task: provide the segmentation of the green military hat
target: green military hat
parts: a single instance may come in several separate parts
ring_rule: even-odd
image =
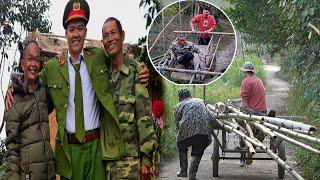
[[[88,3],[87,4],[86,0],[70,0],[67,4],[64,11],[63,20],[63,26],[66,30],[67,28],[67,24],[72,20],[79,19],[84,20],[85,24],[87,24],[89,20],[90,15],[90,11]]]

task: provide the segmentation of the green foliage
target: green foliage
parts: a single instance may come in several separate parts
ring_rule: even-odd
[[[279,52],[284,60],[282,62],[282,70],[281,74],[285,76],[291,84],[289,103],[287,108],[289,113],[293,115],[306,115],[310,119],[307,123],[312,124],[319,127],[320,109],[320,61],[319,63],[320,55],[320,35],[316,32],[320,26],[320,6],[319,2],[312,0],[294,0],[290,1],[284,0],[265,0],[259,1],[231,0],[231,7],[228,11],[234,21],[236,27],[244,36],[246,42],[265,45],[272,54]],[[319,171],[320,158],[316,155],[311,154],[297,149],[297,158],[306,179],[320,179],[320,169]]]
[[[164,99],[166,110],[166,127],[163,133],[162,138],[162,142],[160,146],[161,158],[166,158],[176,151],[176,140],[175,142],[176,135],[176,131],[174,121],[173,113],[173,109],[178,103],[178,96],[177,96],[179,88],[188,88],[194,98],[195,97],[205,99],[206,102],[212,104],[220,101],[224,102],[228,99],[236,99],[240,97],[240,89],[241,83],[244,77],[244,73],[239,70],[239,67],[241,67],[245,61],[251,61],[255,66],[258,70],[257,76],[263,79],[265,75],[262,64],[260,58],[255,55],[251,54],[245,56],[244,59],[240,56],[236,57],[230,67],[222,77],[216,81],[208,85],[204,86],[199,85],[195,86],[186,86],[176,85],[171,83],[167,81],[164,81],[165,89],[164,95]],[[204,87],[205,89],[205,94],[204,91]]]
[[[159,0],[140,0],[139,7],[141,9],[147,9],[146,14],[145,12],[144,17],[146,20],[146,28],[147,30],[150,25],[152,20],[155,16],[156,14],[159,10],[160,6],[159,4],[160,4]],[[144,37],[139,38],[139,45],[144,45],[145,47],[146,40],[146,36]]]
[[[1,64],[3,59],[8,59],[8,55],[5,51],[13,45],[11,44],[21,41],[21,36],[25,31],[29,32],[37,30],[41,32],[49,32],[51,28],[51,23],[48,18],[46,14],[50,6],[50,0],[17,0],[13,1],[5,0],[0,0],[0,38]],[[18,65],[15,62],[14,65]]]

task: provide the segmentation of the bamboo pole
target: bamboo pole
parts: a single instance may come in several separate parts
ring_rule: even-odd
[[[277,139],[277,135],[269,129],[262,125],[253,121],[249,122],[251,123],[257,128],[264,132],[264,133],[269,135],[272,139]]]
[[[164,59],[165,59],[165,60],[161,67],[164,68],[164,67],[168,61],[170,59],[166,58],[166,53],[167,55],[170,51],[170,49],[171,45],[166,52],[163,56],[163,57],[159,63],[158,68],[160,68],[160,66]],[[177,36],[174,41],[175,42],[178,38],[178,36]],[[150,53],[150,50],[149,51]]]
[[[208,104],[206,106],[210,113],[211,112],[212,114],[214,114],[214,113],[218,113],[218,109],[214,105]],[[213,111],[212,113],[211,111]],[[213,116],[215,116],[213,115]]]
[[[255,139],[253,139],[247,136],[243,133],[242,132],[235,129],[229,126],[222,123],[221,121],[217,120],[217,121],[220,126],[233,132],[244,138],[246,140],[254,145],[259,147],[265,152],[281,166],[283,167],[291,174],[297,179],[299,180],[303,180],[304,178],[299,174],[297,172],[274,153],[273,152],[273,151],[269,149],[265,146],[259,141]]]
[[[164,67],[157,67],[158,70],[163,71],[171,71],[185,73],[201,74],[212,75],[220,75],[223,73],[217,72],[203,71],[199,70],[195,70],[181,69],[172,68]]]
[[[217,108],[219,113],[223,113],[226,112],[227,107],[226,107],[224,103],[220,102],[216,103]]]
[[[235,108],[231,106],[227,106],[228,110],[229,109],[233,111],[231,112],[238,113],[241,118],[246,118],[253,119],[259,121],[267,122],[278,126],[282,126],[288,129],[299,129],[303,130],[308,131],[313,134],[316,130],[317,129],[313,126],[309,125],[303,123],[280,118],[263,116],[252,115],[248,115],[241,112]]]
[[[274,134],[282,138],[288,142],[289,142],[295,145],[307,150],[317,154],[320,155],[320,151],[308,145],[302,143],[294,139],[284,135],[278,132],[274,132]]]
[[[263,122],[263,126],[264,125],[269,128],[276,131],[292,136],[300,138],[308,141],[312,141],[318,143],[320,143],[320,139],[315,137],[314,137],[304,134],[297,132],[281,127],[279,127],[275,125],[269,123]]]
[[[277,118],[287,119],[292,120],[300,120],[304,121],[308,120],[308,117],[304,116],[277,116]]]
[[[254,135],[252,130],[250,126],[245,119],[244,121],[243,119],[243,123],[244,123],[248,134],[250,138],[254,138]]]
[[[208,32],[194,31],[196,32],[192,31],[183,31],[177,30],[173,32],[178,33],[183,33],[198,34],[209,34],[224,35],[235,35],[235,33],[227,32]]]
[[[311,133],[316,131],[316,128],[313,126],[309,125],[299,122],[289,120],[285,119],[283,119],[272,117],[264,117],[261,119],[265,122],[267,122],[275,125],[282,126],[288,129],[299,129],[303,130],[308,131]]]
[[[153,49],[153,48],[160,37],[164,31],[168,26],[175,18],[179,13],[178,11],[177,15],[176,13],[175,16],[172,17],[165,27],[161,30],[159,34],[151,46],[150,45],[149,52]],[[185,7],[180,11],[181,12],[188,7],[189,7],[189,5]]]
[[[164,55],[159,55],[161,56],[154,57],[152,60],[153,63],[155,60],[158,60],[164,57]]]
[[[314,135],[315,133],[316,132],[311,132],[303,130],[297,129],[291,129],[292,131],[304,134],[309,135]]]
[[[237,120],[233,118],[231,120],[235,125],[239,126],[242,131],[245,132],[246,132],[246,129],[237,123],[239,122],[235,121]]]
[[[221,35],[219,38],[216,46],[212,56],[210,66],[206,69],[209,70],[212,68],[212,67],[215,56],[220,42],[221,38]],[[208,46],[206,54],[208,54],[208,52],[209,46]],[[212,35],[210,43],[212,41],[213,37]]]
[[[232,127],[235,129],[236,129],[244,133],[245,131],[245,129],[238,124],[234,119],[231,119],[235,121],[231,122],[226,120],[222,120],[223,123]],[[253,155],[253,154],[257,153],[256,152],[252,144],[246,140],[244,140],[245,143],[248,148],[249,153]]]
[[[240,126],[237,124],[236,123],[225,120],[222,120],[223,123],[228,125],[238,130],[241,130]]]
[[[164,23],[165,19],[164,11],[161,12],[162,18],[162,26],[163,32],[165,32],[165,28],[163,27],[165,27]],[[163,36],[162,40],[163,52],[166,51],[165,40],[165,36]]]
[[[253,155],[256,154],[255,148],[253,146],[249,141],[245,140],[244,141],[245,143],[248,148],[249,153]]]
[[[317,129],[313,126],[308,125],[300,122],[298,122],[282,119],[270,117],[253,115],[248,115],[241,112],[237,113],[219,114],[216,115],[218,119],[219,118],[241,118],[250,121],[258,121],[267,122],[274,125],[281,126],[288,129],[296,129],[306,131],[308,131],[308,134],[314,134],[314,133],[316,130]]]
[[[196,76],[196,74],[194,73],[191,78],[189,82],[189,84],[193,84],[192,83]],[[200,63],[198,63],[195,70],[199,70],[198,69],[200,65]]]

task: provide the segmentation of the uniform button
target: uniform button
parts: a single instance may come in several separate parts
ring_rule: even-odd
[[[53,88],[56,88],[56,85],[54,85]]]
[[[101,70],[101,73],[103,73],[103,70]]]
[[[64,107],[67,108],[67,104],[65,104]]]
[[[71,86],[68,86],[68,90],[70,87]]]

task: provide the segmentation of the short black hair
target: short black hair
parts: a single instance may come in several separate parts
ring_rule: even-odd
[[[33,43],[37,45],[39,49],[40,53],[41,51],[41,49],[38,43],[36,42],[38,41],[32,40],[26,40],[22,43],[20,42],[18,46],[19,46],[19,52],[21,49],[20,62],[19,60],[18,71],[21,73],[23,73],[22,66],[22,62],[24,58],[25,50],[27,47]]]
[[[179,40],[181,38],[186,38],[186,36],[182,34],[179,34],[178,36]]]
[[[180,89],[178,92],[179,100],[181,101],[187,98],[192,97],[190,91],[187,89]]]
[[[120,32],[121,34],[123,31],[123,30],[122,26],[120,22],[117,18],[113,17],[108,17],[105,21],[102,27],[102,32],[103,30],[103,29],[106,23],[107,23],[111,21],[115,21],[116,23],[116,25],[118,29]]]
[[[203,9],[203,11],[206,10],[210,12],[208,13],[211,13],[210,8],[209,6],[205,6]]]
[[[33,40],[28,40],[24,42],[23,55],[22,59],[24,59],[24,56],[25,50],[29,45],[33,43],[36,44],[40,52],[41,50],[39,44],[38,45],[37,41]]]

